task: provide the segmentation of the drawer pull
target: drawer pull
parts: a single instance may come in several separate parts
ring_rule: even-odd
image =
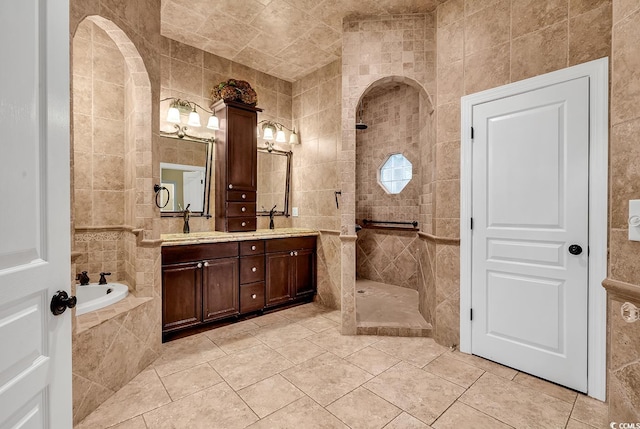
[[[242,212],[246,212],[246,207],[243,206],[241,209]]]
[[[242,194],[241,197],[242,199],[246,199],[246,194]]]
[[[290,256],[294,256],[294,252],[292,250],[290,253]]]
[[[233,185],[231,184],[229,184],[228,187],[229,189],[233,189]]]
[[[298,252],[296,251],[294,251],[294,256],[298,256]]]
[[[207,267],[209,267],[210,263],[209,265],[209,262],[204,262],[204,266]]]
[[[246,226],[246,222],[242,222],[241,225],[243,227],[245,227]]]
[[[203,264],[202,266],[202,263],[198,263],[197,266],[197,268],[202,268]]]
[[[257,295],[255,294],[253,294],[251,295],[252,299],[256,299],[257,297]]]
[[[255,251],[256,250],[256,246],[254,245],[252,245],[251,248],[252,251]]]
[[[252,267],[252,272],[256,272],[257,270],[257,268],[256,267]]]

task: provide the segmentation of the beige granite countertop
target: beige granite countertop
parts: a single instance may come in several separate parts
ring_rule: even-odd
[[[217,231],[203,232],[195,232],[187,234],[182,233],[170,234],[161,234],[162,246],[168,246],[194,244],[241,241],[260,239],[283,238],[305,236],[315,236],[319,235],[317,230],[298,228],[278,228],[274,229],[260,229],[255,231],[245,232],[221,232]]]

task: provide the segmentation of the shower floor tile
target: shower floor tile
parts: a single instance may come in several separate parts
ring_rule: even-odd
[[[356,283],[356,316],[359,333],[400,336],[431,336],[432,326],[423,318],[418,309],[418,292],[414,290],[363,279],[358,279]]]

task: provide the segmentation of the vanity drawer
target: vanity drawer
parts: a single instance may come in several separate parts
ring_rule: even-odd
[[[227,191],[227,201],[234,202],[244,202],[242,201],[251,202],[256,202],[256,195],[255,191],[250,192],[248,191]]]
[[[256,216],[256,203],[231,202],[227,202],[227,217],[239,217]]]
[[[240,286],[240,313],[246,313],[263,309],[265,302],[265,282],[257,282],[259,283],[246,284]]]
[[[264,259],[264,255],[260,255],[256,256],[249,256],[240,258],[240,283],[243,284],[258,282],[264,280],[265,265]]]
[[[250,256],[260,254],[264,254],[265,245],[263,240],[257,240],[253,241],[248,241],[240,242],[240,256]]]
[[[243,218],[237,217],[239,218],[227,218],[227,228],[228,232],[232,232],[255,231],[256,229],[256,217],[251,217]]]
[[[221,258],[238,257],[238,242],[227,242],[225,243],[197,244],[195,245],[179,245],[162,247],[162,265],[190,262],[194,263],[205,260]]]
[[[309,237],[304,237],[284,238],[268,240],[266,246],[266,252],[269,253],[286,251],[306,249],[316,249],[316,236],[307,236]]]

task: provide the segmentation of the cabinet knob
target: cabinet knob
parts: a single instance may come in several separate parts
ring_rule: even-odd
[[[197,268],[202,268],[203,264],[202,266],[202,263],[198,263],[197,266]]]
[[[257,297],[257,295],[255,294],[253,294],[251,295],[252,299],[256,299]]]
[[[242,194],[241,197],[242,199],[246,199],[246,194]]]
[[[290,253],[290,256],[294,256],[294,252],[292,250]]]
[[[204,262],[204,266],[207,267],[210,265],[209,262]]]
[[[252,272],[256,272],[257,270],[257,268],[256,267],[252,267]]]
[[[254,245],[252,245],[251,248],[252,251],[255,251],[256,250],[256,246]]]
[[[233,185],[231,184],[229,184],[228,187],[229,189],[233,189]]]
[[[242,212],[246,212],[246,207],[243,206],[241,209]]]
[[[296,251],[294,251],[293,254],[294,256],[298,256],[298,252]]]
[[[243,227],[245,227],[246,226],[246,222],[242,222],[241,225]]]

